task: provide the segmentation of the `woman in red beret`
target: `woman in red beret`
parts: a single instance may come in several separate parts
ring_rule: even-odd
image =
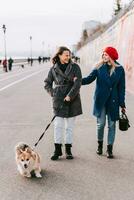
[[[92,83],[95,79],[96,81],[96,87],[94,97],[94,108],[93,113],[97,118],[97,137],[98,143],[97,154],[102,156],[103,152],[103,146],[104,130],[106,122],[106,117],[107,115],[108,123],[108,127],[107,148],[107,158],[113,158],[113,146],[115,138],[116,128],[116,122],[119,118],[119,109],[121,106],[121,111],[125,113],[125,75],[124,68],[116,61],[118,58],[118,53],[116,49],[112,47],[106,47],[103,52],[102,55],[102,59],[101,61],[93,70],[88,76],[82,79],[82,85],[86,85]]]

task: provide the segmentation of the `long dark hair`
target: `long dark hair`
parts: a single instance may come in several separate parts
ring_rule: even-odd
[[[60,62],[59,54],[60,55],[62,55],[64,51],[69,51],[70,55],[71,53],[71,51],[66,47],[62,46],[60,47],[59,47],[57,52],[53,58],[52,59],[52,63],[55,64]],[[71,58],[70,61],[68,62],[71,62]]]

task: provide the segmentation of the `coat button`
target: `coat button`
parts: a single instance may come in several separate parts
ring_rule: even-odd
[[[112,88],[109,89],[112,90]]]
[[[112,101],[115,102],[115,100]]]

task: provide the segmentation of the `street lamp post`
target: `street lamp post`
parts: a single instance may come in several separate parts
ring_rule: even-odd
[[[42,45],[42,59],[44,64],[45,58],[44,53],[45,55],[44,50],[44,44],[45,44],[43,40]]]
[[[4,43],[5,55],[5,59],[3,65],[5,69],[6,73],[7,71],[7,58],[6,45],[6,27],[4,23],[2,27],[3,28],[4,36]]]
[[[44,44],[45,44],[43,40],[42,45],[42,53],[43,55],[42,56],[44,57]]]
[[[31,67],[33,62],[32,55],[32,36],[30,36],[30,52],[31,56],[30,54],[31,58],[30,60],[31,62]]]
[[[50,45],[48,43],[48,58],[50,55]]]

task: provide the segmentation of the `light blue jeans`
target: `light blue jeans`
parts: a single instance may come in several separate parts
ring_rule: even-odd
[[[54,142],[60,144],[62,144],[63,136],[64,134],[64,140],[65,144],[72,144],[73,140],[73,131],[75,123],[75,121],[76,117],[64,118],[60,117],[56,117],[54,121]]]
[[[116,125],[116,121],[112,121],[109,113],[107,112],[106,114],[106,108],[104,107],[101,113],[101,115],[98,119],[97,117],[97,137],[98,141],[103,141],[104,135],[104,130],[106,122],[106,117],[107,115],[108,123],[108,133],[107,142],[108,146],[109,144],[113,145],[115,138]]]

